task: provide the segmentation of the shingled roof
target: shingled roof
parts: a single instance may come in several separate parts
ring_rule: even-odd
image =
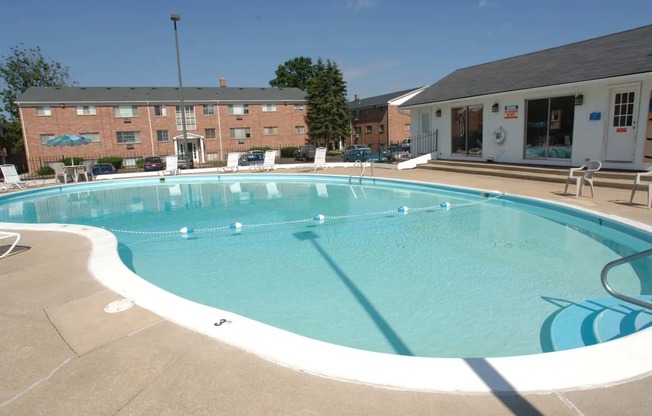
[[[588,81],[643,73],[652,72],[652,24],[643,27],[567,45],[457,70],[432,85],[402,105],[404,107],[528,89]]]
[[[423,87],[418,87],[405,90],[381,95],[350,101],[348,104],[350,110],[354,110],[359,109],[377,106],[387,105],[391,101],[413,92]]]
[[[102,104],[107,105],[124,103],[135,104],[177,104],[180,98],[179,89],[174,87],[31,87],[16,99],[19,106],[49,105],[70,104]],[[296,103],[306,103],[306,95],[302,90],[295,88],[247,88],[225,87],[183,87],[184,103],[192,104],[215,103],[217,99],[221,102],[236,103],[277,103],[281,102]]]

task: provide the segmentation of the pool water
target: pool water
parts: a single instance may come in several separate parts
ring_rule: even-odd
[[[364,350],[429,357],[478,357],[509,356],[545,352],[545,322],[563,305],[606,296],[598,275],[607,262],[650,247],[651,235],[568,209],[552,209],[504,195],[382,180],[349,183],[345,178],[274,175],[239,176],[234,175],[119,182],[112,186],[100,184],[40,191],[0,202],[0,221],[27,222],[71,222],[107,228],[119,238],[119,253],[126,265],[151,283],[185,298],[226,310],[311,338]],[[610,279],[619,291],[630,294],[652,294],[652,287],[642,286],[640,276],[650,275],[652,264],[647,259],[611,270]],[[180,233],[181,228],[193,229],[189,234]]]

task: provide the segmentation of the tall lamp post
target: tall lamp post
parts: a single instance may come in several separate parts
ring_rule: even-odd
[[[182,135],[183,135],[181,151],[181,155],[185,156],[186,152],[187,142],[187,133],[185,113],[185,108],[183,92],[182,79],[180,58],[179,45],[177,30],[177,22],[180,21],[180,14],[171,14],[170,18],[173,22],[174,26],[175,41],[176,47],[176,54],[178,74],[178,78],[180,94],[181,117],[182,125]]]

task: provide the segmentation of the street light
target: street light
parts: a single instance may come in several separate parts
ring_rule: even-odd
[[[187,142],[187,134],[185,114],[185,108],[183,92],[181,69],[179,46],[178,36],[177,31],[177,22],[180,21],[180,14],[171,14],[170,18],[173,22],[174,26],[175,41],[176,47],[176,54],[178,74],[178,78],[180,94],[181,117],[182,125],[182,133],[183,137],[182,142],[181,155],[185,156],[186,152]]]

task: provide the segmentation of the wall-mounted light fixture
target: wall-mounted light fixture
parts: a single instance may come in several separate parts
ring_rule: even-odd
[[[64,109],[66,108],[66,104],[62,103],[61,102],[60,106],[63,110]]]
[[[583,95],[580,93],[579,93],[575,95],[574,102],[576,106],[579,106],[583,104]]]
[[[493,113],[497,113],[499,110],[499,105],[498,103],[494,103],[491,108],[491,110]]]
[[[442,111],[441,113],[441,109],[437,109],[435,112],[435,116],[437,117],[441,117]]]

